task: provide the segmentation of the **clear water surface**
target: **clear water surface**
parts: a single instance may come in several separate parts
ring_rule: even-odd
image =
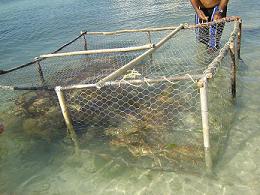
[[[0,135],[1,156],[0,161],[0,194],[148,194],[260,194],[260,84],[260,57],[259,53],[260,49],[260,3],[256,0],[246,2],[235,0],[230,2],[229,9],[229,15],[240,15],[243,19],[243,31],[242,54],[243,61],[240,62],[238,81],[239,87],[236,107],[236,121],[232,124],[225,154],[219,161],[213,177],[183,173],[154,171],[135,168],[127,168],[110,161],[98,161],[90,154],[83,155],[75,160],[71,155],[71,150],[63,143],[52,143],[31,139],[25,139],[19,132],[19,126],[9,121],[10,130]],[[82,30],[97,31],[105,31],[119,29],[172,25],[182,22],[193,23],[193,10],[189,1],[173,0],[165,0],[161,1],[151,0],[143,1],[131,0],[127,1],[119,0],[82,1],[78,0],[0,0],[0,67],[3,69],[27,62],[36,56],[51,51],[72,38]]]

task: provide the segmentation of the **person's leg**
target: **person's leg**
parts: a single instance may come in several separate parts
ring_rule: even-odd
[[[209,38],[210,36],[208,44],[209,48],[214,49],[216,48],[217,44],[217,39],[216,41],[217,33],[218,33],[217,30],[217,25],[215,24],[212,25],[208,28],[210,28],[209,33],[209,35],[210,33]],[[214,17],[218,10],[218,6],[215,6],[210,14],[210,20],[211,22],[214,21]]]

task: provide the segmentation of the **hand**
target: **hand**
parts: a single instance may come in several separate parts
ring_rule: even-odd
[[[207,22],[208,21],[208,17],[206,17],[206,16],[202,10],[199,9],[195,12],[197,12],[198,17],[202,20]]]
[[[214,15],[214,21],[217,20],[221,19],[222,18],[222,14],[218,12]]]

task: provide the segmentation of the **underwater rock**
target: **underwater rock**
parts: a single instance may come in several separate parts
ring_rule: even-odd
[[[21,125],[24,135],[27,136],[46,140],[50,142],[55,139],[63,137],[66,133],[64,120],[61,112],[55,95],[53,92],[45,91],[41,91],[39,92],[33,92],[25,93],[18,97],[15,101],[15,105],[10,109],[12,114],[13,115],[21,120]]]
[[[27,118],[29,119],[24,120],[23,125],[23,130],[25,134],[26,135],[33,138],[39,138],[50,141],[50,136],[52,135],[47,135],[46,129],[42,129],[41,125],[41,121],[37,120],[39,119]]]
[[[98,134],[98,130],[99,131],[97,128],[93,127],[88,127],[86,131],[86,133],[85,133],[81,136],[79,140],[82,146],[83,145],[88,144],[95,139],[95,138]]]
[[[23,128],[26,132],[30,132],[34,130],[32,129],[39,129],[39,121],[37,119],[29,118],[25,120],[24,120],[23,124]]]
[[[145,107],[145,105],[140,108],[139,113],[135,114],[127,114],[127,116],[118,126],[110,127],[105,129],[105,133],[110,139],[109,143],[112,150],[126,149],[134,159],[139,160],[141,158],[144,160],[150,159],[154,167],[162,167],[163,164],[168,163],[172,165],[177,163],[184,164],[192,164],[192,166],[203,163],[204,157],[203,148],[200,148],[195,145],[181,145],[177,143],[179,139],[173,132],[175,126],[170,126],[171,128],[168,127],[169,123],[165,121],[165,112],[169,111],[162,111],[159,106],[157,110],[150,107]],[[191,128],[196,122],[196,117],[191,114],[187,114],[183,122]],[[174,139],[169,140],[169,136],[171,133]],[[175,144],[173,141],[177,141]]]
[[[65,128],[65,124],[64,119],[59,108],[57,106],[53,106],[51,107],[50,107],[48,111],[47,111],[43,117],[47,120],[46,121],[49,125],[50,126],[57,129]]]
[[[163,121],[158,117],[163,113],[158,111],[154,111],[149,108],[144,108],[140,113],[141,118],[140,119],[136,116],[128,114],[125,120],[121,122],[121,124],[117,127],[110,127],[105,130],[105,134],[111,138],[110,143],[111,147],[123,147],[127,149],[131,153],[133,157],[149,156],[153,156],[154,154],[159,152],[159,146],[164,142],[164,138],[162,133],[162,129],[165,128],[160,122]],[[157,124],[153,124],[154,120],[158,122]]]
[[[200,113],[190,112],[187,112],[183,113],[181,121],[182,121],[184,129],[191,131],[191,130],[195,130],[201,132],[202,126],[201,118],[200,117]]]
[[[32,114],[42,114],[48,111],[49,110],[49,106],[50,102],[49,98],[41,98],[39,99],[35,99],[28,108],[27,111]]]
[[[130,116],[130,114],[127,118],[128,120],[122,122],[119,127],[114,127],[108,128],[105,130],[105,134],[109,136],[114,136],[118,138],[122,138],[128,135],[136,132],[140,130],[137,126],[138,123],[136,118],[134,116]]]
[[[40,117],[24,119],[23,124],[23,129],[25,134],[31,137],[33,137],[43,139],[49,141],[49,142],[61,136],[63,137],[67,131],[63,130],[65,129],[65,125],[62,117],[58,111],[57,113],[57,109],[53,108],[52,108],[44,115]]]

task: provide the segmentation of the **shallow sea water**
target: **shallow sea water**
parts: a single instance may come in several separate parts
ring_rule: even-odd
[[[109,160],[105,160],[85,151],[78,158],[72,155],[73,150],[70,145],[63,142],[49,142],[25,138],[19,131],[19,124],[9,120],[9,129],[0,135],[0,146],[2,156],[0,158],[0,194],[7,194],[260,194],[260,112],[260,69],[259,65],[260,37],[260,17],[258,13],[260,2],[253,0],[246,4],[237,0],[230,1],[229,15],[240,15],[243,19],[243,25],[242,60],[240,64],[238,75],[238,94],[235,107],[236,115],[236,121],[232,124],[225,153],[218,162],[213,175],[209,176],[201,174],[197,175],[177,172],[165,172],[134,168],[127,168]],[[185,22],[193,23],[193,11],[188,1],[174,0],[140,2],[135,0],[127,1],[118,0],[100,1],[58,0],[54,1],[20,0],[14,0],[10,1],[0,0],[0,67],[4,69],[26,62],[42,53],[48,53],[76,35],[80,30],[98,31],[118,29],[169,25]]]

